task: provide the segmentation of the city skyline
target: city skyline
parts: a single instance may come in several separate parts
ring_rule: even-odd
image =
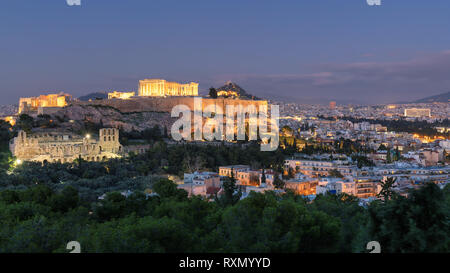
[[[12,1],[0,13],[0,33],[3,37],[0,49],[4,65],[0,67],[0,98],[3,104],[16,103],[19,97],[28,97],[43,93],[65,92],[77,97],[97,91],[137,91],[137,81],[146,78],[163,78],[171,81],[200,83],[199,94],[206,94],[209,87],[217,87],[229,80],[237,83],[252,94],[267,98],[309,103],[327,103],[332,100],[338,103],[373,104],[415,100],[449,91],[450,51],[449,19],[446,11],[450,6],[447,1],[436,1],[424,8],[423,1],[411,1],[407,4],[385,0],[381,6],[368,6],[364,0],[307,2],[282,1],[282,5],[268,1],[259,1],[257,6],[250,1],[231,1],[223,2],[199,1],[173,4],[167,1],[135,1],[132,6],[123,1],[94,1],[84,0],[81,6],[68,6],[64,1],[42,2]]]
[[[280,265],[294,267],[305,264],[321,268],[325,261],[333,267],[344,265],[342,254],[359,253],[382,258],[395,253],[450,253],[450,31],[450,0],[419,1],[371,0],[73,0],[36,1],[8,0],[0,11],[0,223],[0,254],[64,253],[134,254],[146,264],[174,271],[278,271]],[[403,267],[411,262],[397,260]],[[317,262],[309,258],[313,252]]]

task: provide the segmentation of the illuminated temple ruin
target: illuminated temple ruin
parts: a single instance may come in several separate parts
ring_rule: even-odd
[[[57,94],[53,94],[41,95],[37,97],[20,98],[19,103],[19,114],[37,112],[43,112],[42,109],[45,108],[59,108],[67,106],[72,100],[72,96],[68,94],[62,93]]]
[[[155,97],[174,96],[198,96],[198,88],[199,84],[192,82],[186,84],[182,84],[175,82],[171,82],[161,79],[147,79],[143,80],[140,80],[139,85],[139,96],[151,96]]]

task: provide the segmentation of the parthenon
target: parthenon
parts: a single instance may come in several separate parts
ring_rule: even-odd
[[[192,82],[186,84],[182,84],[175,82],[171,82],[161,79],[145,79],[140,81],[139,92],[139,96],[155,96],[159,97],[170,96],[198,96],[198,88],[199,84]]]

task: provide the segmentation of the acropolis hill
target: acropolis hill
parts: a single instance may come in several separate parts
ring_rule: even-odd
[[[138,96],[134,96],[136,92],[121,92],[115,91],[108,94],[108,99],[84,101],[72,100],[70,95],[62,93],[58,94],[41,95],[37,97],[25,98],[21,98],[19,103],[20,107],[19,114],[22,113],[38,112],[38,114],[50,114],[56,112],[60,108],[70,105],[96,105],[113,107],[124,113],[153,111],[154,112],[170,112],[175,105],[186,105],[192,109],[194,104],[194,98],[198,96],[198,83],[193,82],[186,84],[182,84],[174,82],[170,82],[160,79],[146,79],[139,81],[139,89]],[[267,101],[261,100],[249,100],[247,94],[241,98],[236,93],[246,93],[238,89],[232,97],[221,97],[220,94],[224,92],[219,90],[219,96],[217,99],[209,98],[203,98],[203,108],[213,104],[226,110],[226,105],[241,105],[245,106],[252,105],[267,105]],[[231,86],[239,86],[228,83]]]
[[[148,79],[139,81],[139,96],[130,96],[132,92],[116,92],[110,93],[107,100],[94,100],[86,102],[75,102],[73,103],[84,105],[100,105],[113,107],[124,113],[153,111],[154,112],[171,112],[172,108],[177,105],[185,105],[192,109],[194,108],[194,98],[198,96],[198,83],[181,84],[174,82],[170,82],[159,79]],[[237,85],[228,82],[226,84],[240,89],[235,92],[233,97],[218,97],[217,99],[209,98],[203,98],[203,109],[212,104],[225,110],[227,105],[241,105],[245,107],[249,105],[254,105],[257,107],[260,105],[267,105],[267,101],[261,100],[254,100],[248,99],[248,95]],[[241,100],[237,93],[245,95]]]
[[[132,91],[119,92],[119,91],[110,92],[105,99],[92,99],[85,101],[74,99],[65,99],[64,103],[56,104],[45,99],[55,97],[50,95],[31,98],[21,98],[21,110],[19,114],[25,113],[34,116],[41,114],[47,114],[53,116],[56,122],[61,119],[66,121],[60,122],[64,126],[76,127],[77,123],[86,120],[96,123],[102,123],[106,126],[123,129],[127,131],[134,130],[141,130],[157,124],[167,128],[174,121],[169,114],[176,105],[185,105],[194,110],[194,100],[198,95],[198,83],[180,84],[159,79],[147,79],[139,82],[138,96]],[[260,105],[268,105],[266,100],[253,100],[240,87],[235,91],[236,84],[227,83],[226,87],[227,95],[216,98],[202,97],[202,109],[212,104],[225,110],[227,105],[241,105],[245,107],[253,105],[258,109]],[[71,98],[70,95],[61,93],[57,95],[64,98]],[[231,91],[234,96],[228,96]],[[68,120],[74,121],[71,125]]]

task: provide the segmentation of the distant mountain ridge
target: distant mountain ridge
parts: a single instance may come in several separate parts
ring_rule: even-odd
[[[437,95],[431,96],[421,99],[414,101],[414,103],[425,103],[442,102],[450,102],[450,92],[448,92],[446,93],[439,94]]]
[[[92,93],[79,97],[78,99],[82,101],[86,101],[100,99],[106,99],[108,98],[108,94],[107,93],[99,92],[94,92],[96,93]]]

